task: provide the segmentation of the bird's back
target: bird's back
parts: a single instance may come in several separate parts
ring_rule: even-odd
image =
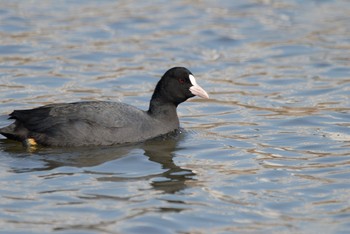
[[[150,118],[147,113],[133,106],[127,104],[116,102],[97,102],[85,102],[56,104],[52,104],[29,110],[17,110],[10,114],[10,119],[16,120],[13,124],[0,130],[0,133],[9,138],[23,141],[30,138],[43,145],[60,146],[102,145],[106,145],[140,141],[149,137],[153,134],[158,134],[152,131],[147,128],[152,128],[152,124],[156,124],[154,119]]]

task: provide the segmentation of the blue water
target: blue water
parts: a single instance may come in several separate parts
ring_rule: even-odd
[[[293,0],[275,1],[109,1],[14,1],[0,1],[0,127],[12,122],[6,116],[14,109],[31,108],[50,103],[92,100],[122,101],[146,110],[155,84],[165,71],[174,66],[185,66],[193,72],[199,84],[207,90],[212,99],[206,100],[195,98],[179,106],[178,111],[182,127],[182,134],[131,145],[71,149],[43,148],[33,151],[26,150],[18,143],[0,138],[0,232],[5,233],[308,233],[349,233],[350,226],[350,2],[344,0],[304,1]]]

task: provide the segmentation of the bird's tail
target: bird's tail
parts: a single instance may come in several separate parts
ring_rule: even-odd
[[[25,140],[24,132],[18,132],[15,123],[12,124],[3,128],[0,128],[0,134],[6,137],[6,138],[18,141],[23,141],[24,138]]]

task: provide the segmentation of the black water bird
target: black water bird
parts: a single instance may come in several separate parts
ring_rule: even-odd
[[[183,67],[175,67],[168,70],[162,77],[157,84],[150,102],[149,108],[146,112],[126,103],[114,102],[97,101],[51,104],[28,110],[16,110],[11,113],[9,119],[13,119],[16,121],[8,126],[0,129],[0,133],[9,139],[20,141],[26,145],[61,146],[61,147],[70,146],[108,145],[137,142],[142,141],[172,132],[179,128],[179,121],[176,109],[179,104],[194,96],[198,96],[204,98],[209,98],[207,92],[198,85],[192,73],[187,69]]]

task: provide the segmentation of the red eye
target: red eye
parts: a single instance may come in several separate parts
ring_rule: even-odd
[[[179,81],[180,84],[182,84],[186,81],[184,79],[180,78]]]

